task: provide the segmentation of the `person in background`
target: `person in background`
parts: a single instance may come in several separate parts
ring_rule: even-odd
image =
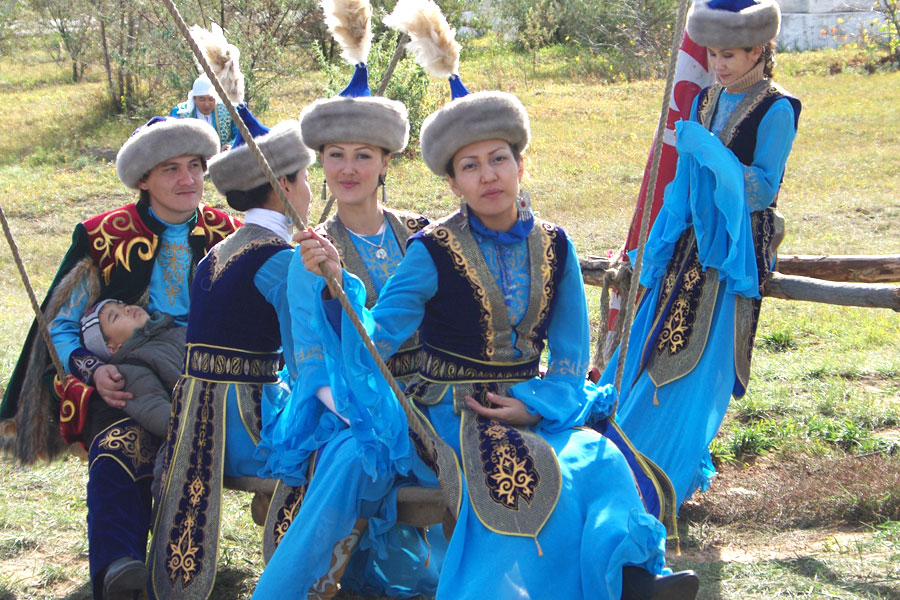
[[[205,74],[196,78],[191,89],[188,93],[187,100],[177,105],[171,109],[169,116],[180,118],[195,118],[207,123],[214,129],[219,140],[220,150],[227,150],[234,142],[237,132],[237,128],[224,104],[219,100],[213,85]]]

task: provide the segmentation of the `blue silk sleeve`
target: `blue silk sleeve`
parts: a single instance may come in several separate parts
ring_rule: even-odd
[[[350,429],[360,446],[360,459],[366,472],[373,478],[391,472],[406,474],[410,465],[406,415],[369,353],[350,319],[344,314],[338,332],[331,322],[325,305],[332,303],[321,300],[325,285],[324,279],[307,272],[298,252],[292,264],[290,279],[313,278],[302,285],[296,294],[302,294],[308,309],[294,316],[303,320],[321,342],[324,368],[329,378],[336,410],[348,420]],[[360,318],[368,334],[372,336],[375,328],[371,313],[364,307],[366,294],[363,284],[354,276],[345,271],[343,276],[344,290],[355,312]],[[289,288],[292,302],[296,302],[293,291]]]
[[[73,373],[69,358],[74,352],[82,348],[80,319],[88,308],[89,294],[83,283],[79,283],[69,297],[62,305],[57,315],[48,325],[51,338],[61,361],[68,374],[81,375],[80,373]]]
[[[612,409],[615,399],[615,391],[612,385],[598,386],[585,380],[590,357],[589,321],[582,274],[572,241],[568,239],[568,256],[547,332],[548,366],[545,376],[515,384],[510,389],[510,394],[524,403],[532,414],[538,414],[543,417],[536,429],[552,432],[560,431],[583,424],[590,413],[608,414]]]
[[[750,297],[758,297],[758,280],[750,219],[750,210],[745,200],[743,166],[734,154],[711,133],[695,121],[681,121],[676,124],[676,148],[679,155],[675,178],[666,188],[664,201],[646,244],[640,283],[649,289],[664,275],[676,243],[684,231],[693,226],[696,237],[699,259],[704,268],[718,268],[720,280],[725,280],[727,292]]]

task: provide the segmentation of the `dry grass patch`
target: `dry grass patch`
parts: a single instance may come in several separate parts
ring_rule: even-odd
[[[707,493],[696,495],[682,506],[681,517],[696,522],[708,522],[719,525],[736,524],[770,527],[778,529],[820,527],[845,523],[875,523],[900,519],[900,458],[879,454],[836,457],[820,456],[803,456],[761,457],[751,465],[743,467],[725,466],[716,477]]]

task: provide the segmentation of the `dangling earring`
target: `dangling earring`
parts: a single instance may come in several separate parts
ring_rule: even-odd
[[[387,205],[386,184],[386,178],[384,174],[379,174],[378,182],[382,189],[382,196],[381,200],[383,205]]]
[[[517,195],[516,204],[518,215],[518,221],[526,221],[533,217],[533,213],[531,205],[530,194],[520,189]]]
[[[459,207],[459,212],[461,216],[465,219],[462,225],[464,227],[467,225],[468,209],[466,201],[463,195],[459,197],[460,202]]]
[[[323,180],[321,197],[323,205],[326,202],[327,198],[327,181]]]

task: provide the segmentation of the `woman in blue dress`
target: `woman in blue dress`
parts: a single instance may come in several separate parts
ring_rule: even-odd
[[[301,597],[330,598],[341,587],[368,595],[404,597],[434,594],[440,565],[440,533],[430,536],[431,546],[416,528],[397,522],[397,495],[399,487],[413,483],[407,472],[366,463],[363,455],[375,444],[370,431],[350,420],[356,399],[345,392],[347,371],[342,364],[329,362],[320,350],[304,355],[294,390],[263,417],[264,427],[257,456],[267,461],[259,475],[278,478],[304,492],[294,505],[293,524],[285,531],[257,587],[255,597]],[[421,215],[387,208],[386,179],[391,155],[402,152],[408,142],[409,126],[406,107],[399,102],[370,94],[363,44],[331,29],[356,66],[351,83],[336,97],[316,101],[301,111],[300,120],[304,143],[317,151],[324,170],[323,198],[329,188],[337,203],[337,213],[318,229],[337,245],[343,265],[363,282],[365,304],[370,307],[404,256],[407,239],[428,223]],[[303,331],[308,327],[311,292],[306,279],[311,276],[298,259],[289,284],[295,326]],[[414,333],[387,361],[393,375],[403,380],[415,373],[420,349]],[[325,5],[327,22],[345,19],[338,4]],[[405,432],[400,429],[392,434],[405,441]]]
[[[413,433],[413,466],[424,462],[437,472],[449,510],[456,517],[436,594],[438,599],[499,598],[694,598],[697,583],[693,575],[653,578],[664,570],[666,533],[661,523],[645,511],[627,462],[614,445],[595,431],[581,427],[590,416],[609,414],[616,397],[609,386],[599,388],[585,383],[589,349],[588,317],[582,279],[574,247],[561,228],[533,217],[527,196],[519,190],[524,164],[521,156],[531,136],[527,113],[514,95],[496,92],[467,93],[454,75],[455,99],[425,120],[420,137],[427,167],[446,180],[461,202],[459,211],[432,224],[411,238],[406,255],[369,314],[361,305],[361,282],[340,270],[336,250],[322,237],[308,232],[301,243],[304,263],[315,273],[325,259],[372,328],[375,345],[387,356],[419,328],[423,347],[422,365],[405,389],[434,437],[428,441]],[[324,335],[326,354],[367,362],[352,324],[335,312],[334,300],[314,305],[312,323]],[[381,379],[372,375],[348,381],[358,396],[380,394],[386,414],[395,406]],[[549,354],[546,374],[541,378],[538,369],[545,344]]]
[[[780,9],[774,0],[713,0],[695,2],[686,25],[691,38],[708,48],[709,61],[718,81],[701,92],[693,104],[690,120],[675,125],[679,158],[676,177],[666,190],[664,204],[647,240],[640,282],[646,289],[634,320],[623,373],[617,421],[635,446],[665,471],[674,486],[678,506],[698,489],[706,490],[715,471],[707,448],[721,425],[731,396],[741,397],[747,389],[753,343],[761,302],[760,290],[774,263],[776,249],[783,236],[783,221],[775,211],[776,200],[797,127],[801,102],[772,81],[774,39],[780,26]],[[616,351],[600,381],[613,382],[620,351]]]
[[[306,335],[293,344],[286,281],[293,250],[290,244],[292,228],[279,195],[274,190],[240,135],[231,150],[214,156],[209,165],[211,179],[232,208],[246,214],[242,228],[215,246],[198,265],[191,287],[191,311],[188,319],[185,370],[173,393],[172,410],[165,447],[161,493],[151,550],[151,574],[149,594],[157,598],[208,598],[214,585],[223,477],[255,477],[262,463],[253,455],[260,436],[263,407],[269,396],[277,397],[281,379],[293,380],[297,373],[296,355],[302,356]],[[310,199],[306,169],[315,156],[303,143],[298,121],[284,121],[268,131],[243,108],[243,116],[294,210],[305,219]],[[286,365],[284,373],[278,375],[282,355]],[[272,514],[279,508],[273,501]]]

